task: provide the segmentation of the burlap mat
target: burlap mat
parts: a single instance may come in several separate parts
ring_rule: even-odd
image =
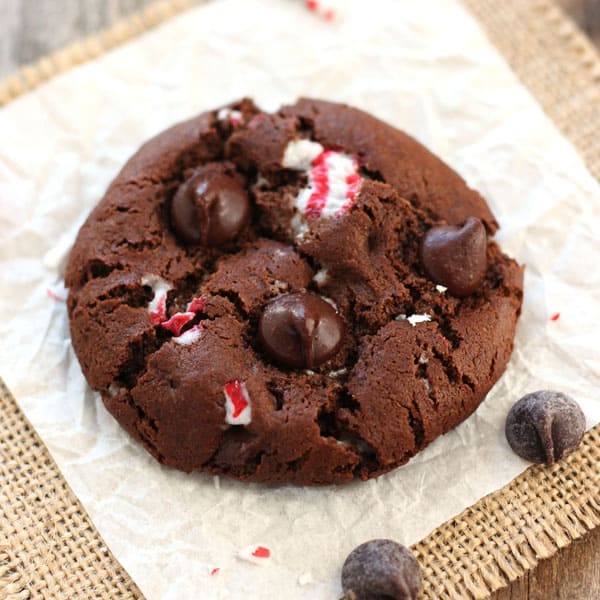
[[[600,424],[586,434],[580,450],[552,468],[533,466],[504,487],[481,500],[413,546],[424,573],[424,599],[484,598],[506,585],[563,547],[600,524]],[[143,598],[138,588],[107,548],[85,510],[64,479],[45,446],[0,379],[0,600],[21,600],[37,598]],[[584,158],[591,172],[600,177],[600,59],[591,45],[549,0],[463,0],[526,86]],[[200,0],[170,0],[159,2],[101,34],[49,56],[0,83],[0,106],[58,73],[97,56],[192,5]]]

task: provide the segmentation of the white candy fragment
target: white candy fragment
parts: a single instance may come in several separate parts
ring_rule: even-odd
[[[243,124],[244,121],[242,113],[238,110],[233,109],[225,107],[219,110],[217,116],[218,120],[227,121],[234,127],[237,127]]]
[[[141,281],[142,286],[150,286],[153,292],[153,297],[148,306],[148,310],[152,324],[157,325],[166,320],[166,299],[167,293],[174,287],[160,276],[149,274],[142,276]]]
[[[324,285],[328,282],[329,278],[328,272],[327,268],[321,268],[313,277],[313,281],[314,281],[316,285],[320,287]]]
[[[404,314],[400,314],[394,319],[398,321],[403,320],[407,320],[413,327],[417,324],[423,322],[431,321],[431,316],[428,314],[415,314],[408,316]]]
[[[289,142],[285,149],[282,163],[283,167],[295,170],[306,171],[310,170],[313,161],[325,150],[321,144],[305,139],[299,139]]]
[[[174,342],[178,344],[187,346],[195,342],[201,337],[203,328],[201,324],[198,324],[178,336],[172,338]]]

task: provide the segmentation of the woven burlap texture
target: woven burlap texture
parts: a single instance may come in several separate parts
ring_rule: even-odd
[[[600,425],[587,433],[579,451],[552,468],[531,467],[505,487],[484,498],[413,546],[424,574],[423,598],[439,599],[482,598],[503,587],[547,557],[600,524]],[[38,435],[0,379],[0,600],[21,600],[37,598],[144,598],[134,583],[108,549],[77,498],[71,490]],[[600,60],[591,45],[549,0],[463,0],[514,70],[558,126],[574,144],[593,173],[600,179]],[[202,0],[163,0],[106,31],[40,60],[0,83],[0,106],[69,68],[96,57]]]
[[[68,485],[48,451],[4,384],[0,379],[0,600],[61,599],[70,600],[100,598],[142,598],[140,591],[108,549],[82,506]]]

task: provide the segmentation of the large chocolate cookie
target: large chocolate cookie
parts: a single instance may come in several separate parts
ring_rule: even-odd
[[[82,228],[70,257],[66,278],[73,345],[90,386],[101,393],[109,412],[162,463],[187,471],[199,470],[253,481],[325,484],[375,476],[398,466],[472,413],[504,370],[510,355],[522,296],[522,269],[488,238],[498,226],[484,200],[453,171],[409,136],[356,109],[306,98],[273,114],[262,113],[248,99],[175,126],[145,144],[127,163]]]

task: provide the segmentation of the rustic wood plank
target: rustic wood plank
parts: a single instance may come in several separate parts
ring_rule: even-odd
[[[569,16],[587,33],[596,44],[600,47],[600,0],[558,0],[558,3]]]
[[[108,26],[117,20],[151,3],[153,0],[0,0],[0,78],[9,74],[21,66],[32,62],[40,57]]]
[[[558,552],[554,557],[541,561],[536,569],[514,582],[511,586],[492,595],[491,600],[598,600],[600,596],[600,527],[580,539]]]

